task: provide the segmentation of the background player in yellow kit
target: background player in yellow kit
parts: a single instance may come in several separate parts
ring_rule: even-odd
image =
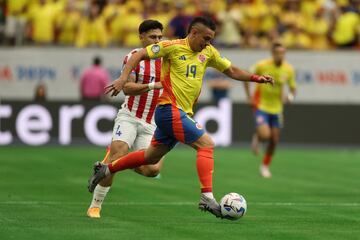
[[[259,154],[259,142],[268,142],[267,146],[260,169],[260,175],[266,178],[271,178],[271,173],[269,169],[270,164],[275,151],[276,146],[279,141],[280,133],[283,122],[283,102],[293,102],[296,91],[295,73],[292,65],[285,61],[285,56],[286,48],[279,42],[274,42],[272,48],[272,58],[268,59],[262,60],[255,64],[252,70],[255,74],[261,75],[266,74],[273,76],[275,80],[275,84],[272,86],[261,84],[257,84],[253,95],[250,94],[249,84],[245,82],[245,90],[250,103],[254,106],[256,127],[256,131],[252,140],[252,147],[255,154]],[[289,85],[289,93],[285,98],[283,91],[284,85]]]
[[[214,167],[213,153],[214,143],[210,136],[206,133],[202,127],[191,118],[193,114],[193,106],[200,94],[204,74],[207,67],[213,67],[234,79],[241,81],[251,81],[261,83],[273,83],[273,77],[251,74],[232,65],[230,61],[220,56],[219,52],[210,44],[215,35],[215,23],[208,17],[195,17],[189,26],[188,35],[185,39],[169,41],[164,41],[149,46],[137,52],[128,62],[118,80],[108,86],[108,92],[117,95],[122,89],[131,71],[141,60],[149,58],[153,59],[162,57],[161,80],[163,87],[163,92],[159,99],[155,114],[156,129],[150,146],[145,150],[133,152],[107,165],[98,163],[94,167],[94,173],[90,179],[88,188],[91,193],[98,182],[105,177],[120,171],[144,165],[156,163],[180,141],[194,148],[197,152],[196,166],[201,187],[201,195],[199,209],[210,212],[217,217],[222,217],[219,204],[215,200],[212,190],[212,175]]]

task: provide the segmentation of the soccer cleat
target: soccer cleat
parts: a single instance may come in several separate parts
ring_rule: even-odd
[[[93,193],[94,190],[97,185],[102,179],[106,177],[106,172],[108,168],[109,167],[105,164],[99,163],[101,162],[96,162],[94,165],[94,172],[93,174],[88,181],[88,189],[90,193]]]
[[[258,155],[260,151],[260,144],[259,139],[256,133],[255,133],[252,138],[251,147],[254,154],[254,155]]]
[[[100,218],[100,213],[101,209],[96,207],[91,207],[93,208],[89,208],[87,212],[87,216],[91,218]]]
[[[261,165],[260,168],[260,175],[265,178],[271,178],[271,176],[272,176],[268,166],[264,165]]]
[[[221,210],[220,206],[216,201],[215,199],[206,197],[205,195],[201,194],[201,198],[199,203],[199,207],[198,208],[202,211],[206,212],[207,211],[211,213],[217,217],[223,218],[222,213],[221,215]]]

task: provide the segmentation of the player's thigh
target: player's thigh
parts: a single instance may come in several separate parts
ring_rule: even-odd
[[[269,123],[269,114],[265,112],[260,110],[256,110],[255,115],[255,116],[256,131],[261,140],[262,139],[269,139],[271,135],[271,129]]]
[[[271,135],[271,129],[269,125],[268,124],[264,124],[259,126],[258,126],[256,130],[257,133],[261,140],[262,139],[270,139]]]
[[[203,148],[213,148],[215,145],[214,141],[212,139],[207,133],[204,133],[201,137],[194,142],[189,145],[196,149]]]
[[[122,112],[122,110],[120,110],[114,122],[114,124],[112,136],[112,141],[120,141],[125,142],[128,146],[128,148],[132,148],[137,135],[137,123],[133,116],[130,115],[125,112]]]
[[[156,128],[156,126],[151,124],[141,122],[138,124],[137,131],[137,135],[133,145],[133,149],[136,150],[145,149],[149,147],[151,143],[152,138]]]

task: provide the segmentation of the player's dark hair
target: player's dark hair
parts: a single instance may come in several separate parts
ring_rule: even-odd
[[[272,43],[271,51],[272,50],[273,52],[276,48],[280,47],[283,47],[283,45],[280,41],[276,41]]]
[[[97,56],[95,58],[94,56],[93,63],[95,65],[101,65],[102,61],[101,57]]]
[[[155,20],[147,19],[149,20],[144,20],[139,26],[139,30],[138,28],[139,34],[140,34],[144,33],[150,30],[159,29],[162,31],[163,30],[163,26],[159,21]]]
[[[192,28],[192,27],[198,23],[200,23],[214,31],[216,30],[216,26],[214,22],[210,17],[204,16],[199,16],[194,18],[193,18],[188,28],[188,32],[189,34]]]

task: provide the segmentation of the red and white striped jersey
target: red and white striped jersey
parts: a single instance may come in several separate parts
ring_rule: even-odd
[[[162,91],[163,90],[155,89],[136,96],[126,96],[125,101],[123,107],[125,107],[130,111],[133,116],[143,120],[150,124],[154,124],[154,114],[158,99]],[[137,66],[130,74],[134,74],[136,83],[146,84],[152,82],[160,82],[161,70],[161,58],[157,58],[159,59],[144,60],[140,62]],[[132,55],[140,49],[133,49],[124,59],[122,68],[123,68]]]

